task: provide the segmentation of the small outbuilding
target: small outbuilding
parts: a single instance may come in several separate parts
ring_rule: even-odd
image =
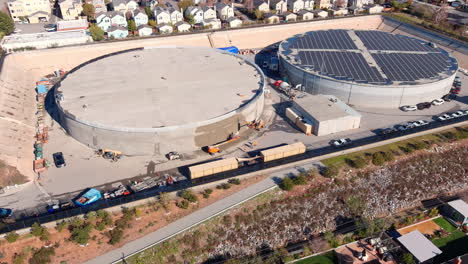
[[[139,37],[140,36],[150,36],[153,32],[153,28],[151,26],[147,25],[141,25],[137,27]]]
[[[442,253],[442,251],[436,246],[418,230],[415,230],[396,239],[408,250],[409,254],[410,253],[421,263],[428,261],[433,258]]]
[[[451,222],[457,226],[468,225],[468,204],[462,200],[458,199],[447,203],[447,204],[444,209],[444,214],[450,222]]]
[[[361,115],[349,106],[344,103],[333,95],[305,95],[304,97],[295,99],[292,106],[289,111],[293,113],[287,113],[288,118],[295,117],[295,120],[291,120],[303,130],[307,134],[311,133],[320,136],[336,133],[353,129],[359,128],[361,119]],[[303,124],[304,128],[298,125],[297,120],[301,120]]]
[[[238,19],[240,18],[234,17],[229,17],[226,21],[229,25],[230,28],[234,28],[241,27],[242,25],[242,20]]]

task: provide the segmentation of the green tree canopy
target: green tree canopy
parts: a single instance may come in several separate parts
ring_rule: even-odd
[[[184,12],[189,6],[193,6],[194,4],[195,3],[191,0],[181,0],[178,4],[179,9],[182,8]]]
[[[14,22],[10,16],[7,13],[0,11],[0,32],[2,32],[6,35],[7,35],[11,34],[14,30]]]
[[[83,14],[88,17],[88,21],[89,20],[95,17],[95,7],[91,4],[84,3],[82,7],[83,7]]]
[[[127,26],[128,30],[132,32],[136,31],[137,27],[136,26],[135,21],[131,20],[128,20],[128,22]]]
[[[99,41],[104,39],[104,31],[99,27],[94,24],[92,24],[89,28],[90,33],[93,40],[95,41]]]

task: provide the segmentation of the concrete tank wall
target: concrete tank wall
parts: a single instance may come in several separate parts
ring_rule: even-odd
[[[240,56],[231,53],[223,52],[229,55],[241,58],[259,72],[259,82],[257,87],[252,87],[252,90],[256,90],[255,95],[238,108],[221,116],[216,117],[208,120],[174,126],[154,128],[140,128],[112,127],[86,120],[80,120],[71,113],[69,113],[62,108],[59,101],[55,103],[58,109],[60,122],[70,136],[91,148],[98,149],[103,148],[121,151],[127,155],[152,155],[165,154],[171,151],[185,152],[189,152],[197,150],[204,146],[216,143],[227,139],[230,133],[238,131],[240,126],[250,121],[259,120],[262,114],[264,105],[264,92],[265,78],[261,69],[252,62]],[[60,92],[60,82],[54,86],[54,95]],[[79,68],[90,62],[85,62],[75,68]],[[92,60],[98,60],[98,58]]]
[[[449,92],[455,77],[456,71],[452,76],[435,82],[415,85],[387,86],[367,85],[356,83],[343,82],[336,80],[324,78],[304,71],[296,66],[291,64],[280,56],[280,71],[287,76],[289,81],[294,85],[299,84],[303,84],[305,91],[311,94],[329,94],[334,95],[347,104],[364,107],[379,108],[393,108],[405,105],[414,105],[423,102],[428,102],[441,97]]]

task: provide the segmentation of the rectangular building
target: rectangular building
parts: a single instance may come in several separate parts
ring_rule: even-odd
[[[8,0],[7,4],[9,12],[12,18],[15,22],[26,21],[30,23],[47,22],[49,19],[51,12],[51,3],[47,0]],[[33,17],[30,21],[29,17]]]
[[[73,31],[47,32],[40,33],[26,34],[14,34],[9,36],[5,36],[0,43],[1,48],[7,52],[14,52],[15,49],[25,49],[29,48],[36,49],[41,49],[69,45],[86,43],[92,41],[91,37],[87,35],[85,30],[77,30]]]
[[[57,31],[62,31],[79,30],[83,29],[84,30],[88,29],[88,24],[87,20],[83,19],[79,19],[77,20],[71,20],[65,21],[67,20],[59,21],[57,23]]]
[[[361,115],[349,106],[344,103],[334,96],[330,95],[305,95],[304,97],[296,99],[293,103],[292,109],[300,118],[304,123],[312,125],[312,133],[318,136],[322,136],[352,129],[359,128],[360,125]]]

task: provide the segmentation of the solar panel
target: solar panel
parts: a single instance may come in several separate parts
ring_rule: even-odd
[[[385,79],[381,75],[376,68],[368,65],[362,54],[353,52],[319,51],[299,51],[298,55],[303,66],[312,68],[316,71],[320,72],[321,74],[333,77],[345,78],[359,82],[384,83]]]
[[[413,81],[430,78],[437,75],[441,72],[447,71],[451,64],[443,54],[439,53],[416,54],[398,53],[389,53],[385,54],[374,54],[372,55],[382,70],[391,81]]]
[[[422,42],[405,36],[399,35],[393,35],[385,32],[375,31],[355,31],[357,36],[359,37],[368,50],[380,50],[403,51],[438,51]]]
[[[297,38],[295,42],[291,46],[291,48],[298,49],[358,49],[354,43],[346,32],[345,30],[334,30],[332,31],[323,31],[307,32],[304,36]]]

